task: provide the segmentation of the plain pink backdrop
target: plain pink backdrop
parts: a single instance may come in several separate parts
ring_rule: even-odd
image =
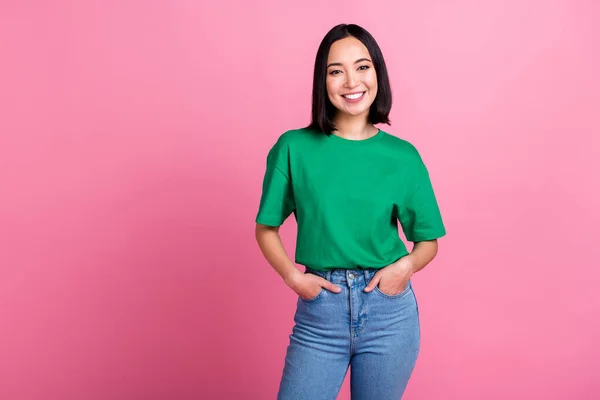
[[[449,235],[441,240],[439,256],[413,279],[421,310],[422,350],[404,399],[462,400],[549,399],[591,400],[600,398],[600,297],[598,293],[600,273],[600,77],[600,3],[572,0],[303,2],[193,1],[0,1],[0,398],[4,400],[149,399],[275,399],[297,297],[262,258],[253,234],[267,151],[282,132],[309,123],[312,68],[318,43],[331,27],[341,22],[361,24],[377,38],[387,62],[394,95],[391,126],[380,127],[417,145],[429,168]],[[296,224],[292,216],[281,230],[287,252],[293,256]],[[349,399],[348,378],[338,398]]]

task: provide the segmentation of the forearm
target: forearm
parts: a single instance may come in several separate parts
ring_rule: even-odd
[[[424,268],[428,264],[433,260],[437,253],[438,248],[438,244],[437,240],[427,241],[419,242],[415,243],[412,252],[406,256],[411,262],[413,266],[413,272],[417,272]]]
[[[289,287],[289,285],[295,275],[301,273],[301,272],[292,261],[285,250],[278,232],[278,228],[269,227],[257,224],[256,229],[256,239],[259,247],[263,255],[268,262]]]

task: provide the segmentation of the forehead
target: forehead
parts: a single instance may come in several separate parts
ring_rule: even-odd
[[[351,36],[335,41],[331,46],[328,57],[328,63],[335,62],[345,62],[352,63],[358,59],[363,58],[371,58],[367,48],[361,41]]]

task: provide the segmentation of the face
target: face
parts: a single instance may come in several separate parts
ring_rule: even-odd
[[[340,112],[354,116],[367,115],[377,93],[377,76],[369,53],[365,45],[356,38],[350,36],[333,43],[328,54],[326,84],[329,100]]]

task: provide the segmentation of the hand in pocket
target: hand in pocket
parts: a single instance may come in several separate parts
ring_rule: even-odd
[[[317,296],[320,292],[322,288],[330,291],[334,293],[339,293],[342,289],[336,285],[320,276],[310,273],[303,273],[296,276],[289,285],[291,289],[303,299],[308,300]]]

